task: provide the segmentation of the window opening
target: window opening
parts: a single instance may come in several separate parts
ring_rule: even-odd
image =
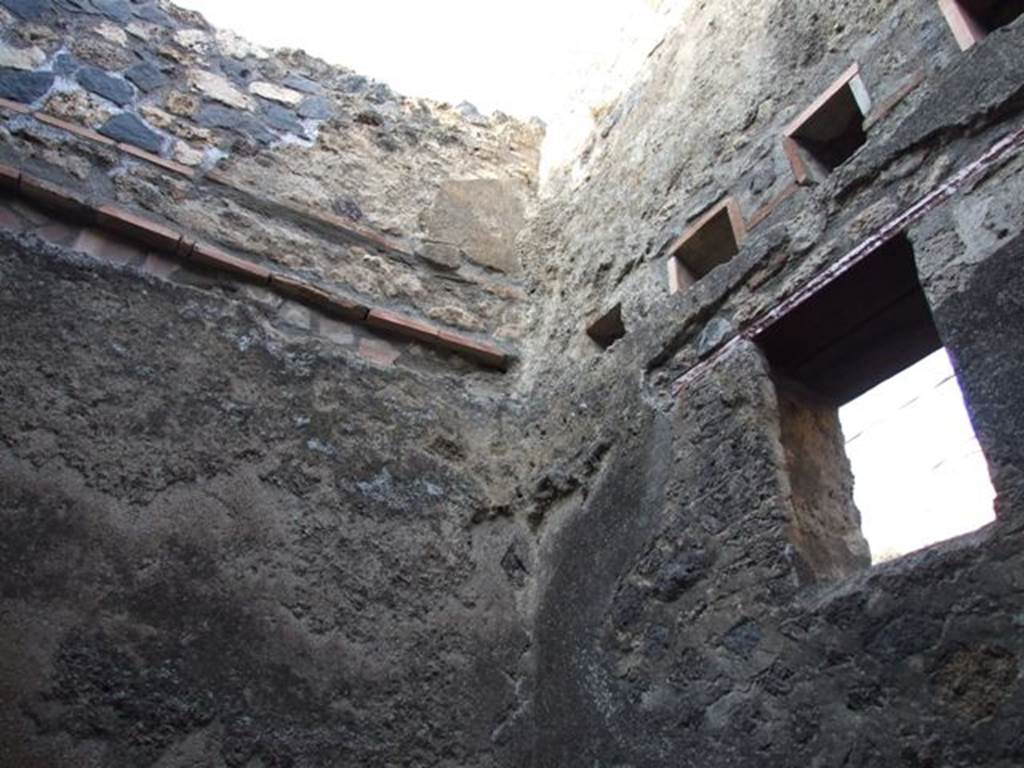
[[[778,395],[781,436],[792,507],[789,531],[803,579],[811,581],[839,578],[875,563],[968,532],[991,522],[994,492],[957,383],[918,280],[912,244],[904,235],[898,235],[806,297],[758,333],[755,338],[770,364]]]
[[[994,491],[988,473],[988,468],[968,416],[959,385],[945,349],[940,349],[846,405],[839,412],[848,455],[855,480],[854,498],[862,518],[862,530],[870,545],[873,562],[882,562],[944,540],[968,533],[994,521]],[[898,467],[898,482],[893,482],[893,469]]]

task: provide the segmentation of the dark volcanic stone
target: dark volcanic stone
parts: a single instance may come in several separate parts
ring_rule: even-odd
[[[135,92],[130,83],[118,78],[113,77],[96,67],[84,67],[78,71],[76,79],[86,89],[101,96],[122,107],[132,103],[135,96]]]
[[[163,26],[171,26],[171,21],[169,17],[153,3],[137,5],[133,8],[133,14],[140,19]]]
[[[313,94],[319,93],[321,89],[318,83],[303,76],[292,74],[285,78],[281,83],[285,86],[304,93]]]
[[[341,86],[344,91],[350,93],[361,93],[367,90],[369,86],[369,82],[366,77],[358,75],[350,75],[342,79]]]
[[[261,143],[270,143],[276,138],[275,134],[256,119],[247,113],[219,105],[209,104],[203,106],[196,117],[199,124],[205,127],[227,129],[250,137]]]
[[[0,4],[7,8],[13,13],[23,19],[35,19],[39,17],[49,10],[51,6],[48,0],[0,0]]]
[[[347,217],[354,221],[358,221],[364,218],[364,214],[356,201],[350,198],[343,198],[335,201],[332,205],[334,212]]]
[[[333,104],[327,98],[320,96],[313,96],[304,100],[298,107],[298,113],[300,117],[307,119],[312,119],[325,120],[334,116],[335,112]]]
[[[148,61],[137,65],[131,68],[125,72],[125,77],[133,83],[141,90],[145,92],[149,92],[162,86],[168,82],[167,76],[156,66]]]
[[[110,138],[131,144],[153,153],[158,153],[162,145],[162,138],[137,117],[127,113],[122,113],[114,116],[100,129],[100,133]]]
[[[221,60],[221,68],[225,74],[237,82],[244,85],[250,82],[259,75],[259,70],[252,63],[245,61],[238,61],[234,59],[226,58]]]
[[[735,654],[744,657],[748,657],[761,641],[763,633],[760,627],[754,622],[745,620],[729,630],[723,638],[723,645]]]
[[[53,71],[57,74],[67,76],[73,75],[82,65],[72,56],[66,53],[62,53],[55,57],[53,65]]]
[[[55,77],[54,73],[40,72],[27,72],[11,69],[0,69],[0,97],[6,98],[25,103],[33,102],[43,96],[53,84]]]
[[[278,105],[270,105],[265,108],[263,112],[264,118],[269,126],[277,130],[302,135],[304,135],[304,129],[302,124],[294,112]]]
[[[197,120],[201,126],[213,128],[236,129],[242,124],[247,116],[242,111],[211,104],[202,106],[197,116]]]
[[[120,22],[126,22],[130,20],[133,14],[133,8],[131,3],[126,0],[91,0],[92,6],[100,13],[110,18]]]
[[[705,554],[701,551],[682,553],[674,560],[664,566],[659,573],[654,588],[654,592],[658,599],[667,602],[674,602],[706,575],[708,564]]]

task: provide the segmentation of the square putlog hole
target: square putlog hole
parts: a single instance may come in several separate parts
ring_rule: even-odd
[[[853,65],[809,107],[787,126],[784,135],[784,145],[796,179],[799,183],[806,183],[815,178],[823,178],[847,161],[868,140],[863,124],[871,106],[870,99],[859,73],[859,66]]]
[[[730,196],[713,207],[675,241],[669,249],[669,290],[674,294],[691,286],[718,266],[726,263],[736,256],[746,236],[746,227],[738,203]]]
[[[1013,22],[1024,13],[1024,0],[939,0],[940,7],[961,49],[966,50],[996,30]]]
[[[587,329],[587,335],[604,349],[608,348],[617,341],[625,336],[626,332],[621,311],[621,302],[591,324]]]

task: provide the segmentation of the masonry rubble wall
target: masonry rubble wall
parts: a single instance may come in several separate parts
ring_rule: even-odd
[[[534,204],[542,126],[397,94],[385,85],[296,51],[270,52],[210,26],[197,14],[159,3],[13,3],[0,9],[4,40],[0,58],[0,97],[5,98],[4,150],[0,162],[16,162],[39,175],[151,216],[237,253],[365,299],[378,298],[436,324],[516,343],[526,286],[512,246]]]
[[[518,453],[514,432],[503,438],[501,424],[512,410],[500,382],[518,344],[528,285],[510,247],[534,204],[539,126],[401,96],[382,84],[295,52],[264,52],[167,3],[0,2],[0,315],[0,492],[2,583],[0,764],[7,766],[511,764],[509,739],[495,736],[519,704],[520,659],[529,642],[516,609],[504,520],[511,475],[497,456]]]
[[[1019,388],[1007,372],[1020,366],[1020,278],[1013,262],[1021,241],[1023,23],[1019,20],[962,53],[936,3],[742,3],[694,4],[682,24],[652,55],[636,85],[611,109],[578,164],[565,175],[561,200],[540,210],[522,252],[550,299],[535,312],[520,385],[533,396],[529,431],[536,474],[522,487],[538,570],[531,582],[534,765],[1012,765],[1021,758],[1021,641],[1016,629],[1020,479],[1016,416]],[[998,494],[996,523],[979,532],[875,568],[806,561],[799,516],[806,501],[787,455],[785,393],[751,337],[767,315],[824,274],[902,231],[914,246],[919,276],[942,340],[950,352]],[[866,117],[867,143],[819,183],[797,183],[782,139],[785,126],[855,62],[873,104]],[[687,228],[727,195],[736,199],[748,231],[736,257],[689,288],[670,295],[668,249]],[[605,351],[583,333],[590,322],[618,303],[627,335]]]
[[[47,115],[57,94],[116,111],[81,84],[81,62],[116,80],[140,59],[181,75],[124,107],[161,135],[160,160],[174,161],[171,127],[154,125],[152,106],[206,139],[191,176],[38,119],[9,93],[0,162],[216,243],[241,259],[505,349],[510,371],[498,374],[419,339],[328,317],[303,302],[114,237],[7,190],[2,215],[3,395],[0,488],[5,527],[0,673],[0,758],[17,765],[441,765],[446,766],[1017,765],[1024,750],[1020,576],[1022,283],[1019,266],[1024,235],[1024,20],[961,52],[936,2],[816,4],[808,0],[693,3],[543,202],[533,198],[536,128],[400,99],[297,54],[263,54],[164,4],[5,0],[8,76],[46,90],[29,105]],[[998,494],[995,525],[882,566],[805,559],[799,516],[817,490],[793,475],[794,422],[771,368],[750,336],[766,315],[827,273],[897,233],[907,234],[937,329],[951,354]],[[871,101],[864,146],[824,180],[796,184],[783,129],[855,62]],[[667,261],[677,236],[730,194],[748,230],[736,256],[685,290],[669,294]],[[273,106],[296,111],[283,89],[327,98],[336,116],[304,119],[304,140]],[[625,335],[604,349],[585,330],[618,303]],[[172,89],[199,101],[193,118],[170,109]],[[473,328],[436,312],[442,299],[479,320]],[[45,76],[70,55],[77,85]],[[237,124],[207,125],[213,106],[240,114]],[[823,411],[809,440],[828,440],[830,415]],[[850,482],[840,466],[828,487],[840,495]],[[149,40],[129,30],[145,21]]]

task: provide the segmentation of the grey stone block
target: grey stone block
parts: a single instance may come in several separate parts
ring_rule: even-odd
[[[163,143],[162,138],[135,115],[123,113],[110,118],[102,127],[100,133],[112,139],[128,143],[153,153],[159,153]]]
[[[84,67],[77,72],[76,79],[84,88],[122,107],[132,103],[135,97],[135,90],[129,82],[112,76],[96,67]]]
[[[40,98],[48,92],[55,79],[54,73],[42,72],[28,72],[11,69],[0,69],[0,97],[6,98],[25,103],[30,103]]]

